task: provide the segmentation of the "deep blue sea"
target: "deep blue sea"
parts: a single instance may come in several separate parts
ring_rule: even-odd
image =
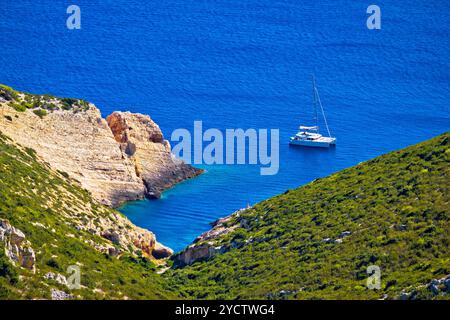
[[[209,227],[208,223],[247,205],[254,203],[381,154],[413,144],[450,130],[450,4],[449,0],[375,1],[382,11],[382,30],[368,30],[366,26],[366,9],[372,2],[354,0],[306,1],[292,0],[200,1],[76,0],[72,1],[36,0],[0,1],[0,82],[28,92],[83,98],[97,104],[105,117],[116,109],[149,114],[160,126],[168,139],[175,128],[192,129],[194,120],[202,120],[204,128],[280,128],[280,174],[273,176],[260,176],[258,166],[203,166],[208,171],[198,178],[185,182],[164,193],[163,199],[130,203],[121,209],[133,222],[156,233],[158,240],[178,251]],[[310,75],[314,73],[332,132],[338,139],[337,148],[328,150],[289,148],[288,139],[300,124],[309,124],[312,115]],[[81,30],[68,30],[66,9],[71,3],[81,7]]]

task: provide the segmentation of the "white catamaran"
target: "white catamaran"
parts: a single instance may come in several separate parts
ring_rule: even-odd
[[[290,138],[290,145],[296,145],[312,147],[329,147],[336,144],[336,138],[331,136],[330,132],[323,108],[316,85],[314,76],[312,81],[313,87],[313,100],[315,119],[315,126],[300,126],[299,131],[296,135]],[[321,110],[324,121],[328,134],[328,136],[324,136],[319,133],[318,116],[318,110],[317,106],[319,106]]]

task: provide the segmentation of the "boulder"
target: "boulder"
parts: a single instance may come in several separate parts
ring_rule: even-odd
[[[170,257],[173,253],[173,250],[163,245],[158,242],[156,242],[152,252],[153,257],[157,259],[161,259]]]
[[[63,291],[56,289],[52,288],[51,291],[51,296],[52,300],[64,300],[73,299],[73,296]]]
[[[36,260],[35,253],[30,243],[26,238],[25,234],[20,230],[14,227],[6,220],[0,218],[0,241],[4,241],[5,251],[6,255],[14,265],[18,265],[22,267],[31,270],[34,274]]]
[[[443,283],[446,289],[447,293],[450,293],[450,276],[448,276],[448,277],[444,279]]]
[[[49,272],[44,275],[44,277],[45,279],[54,281],[60,284],[67,285],[67,281],[66,277],[60,274],[55,273],[51,272]]]

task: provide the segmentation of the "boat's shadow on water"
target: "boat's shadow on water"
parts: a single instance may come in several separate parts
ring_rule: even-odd
[[[303,154],[307,155],[318,154],[325,154],[323,153],[331,154],[335,154],[336,152],[336,148],[338,148],[334,145],[333,145],[327,148],[308,146],[301,146],[293,145],[289,144],[289,152]]]
[[[297,159],[299,164],[303,167],[309,167],[308,164],[324,165],[324,164],[332,162],[335,157],[337,146],[332,146],[328,148],[322,148],[303,146],[299,146],[289,145],[288,151],[287,153],[289,161],[293,161],[293,159]]]

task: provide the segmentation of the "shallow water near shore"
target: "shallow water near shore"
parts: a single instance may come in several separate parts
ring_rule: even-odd
[[[0,31],[4,36],[0,44],[0,82],[24,91],[82,98],[95,103],[105,116],[116,110],[138,112],[150,115],[160,126],[167,139],[176,128],[193,129],[194,120],[203,120],[203,128],[256,128],[280,128],[280,170],[276,176],[260,176],[259,166],[200,166],[207,171],[197,178],[181,183],[163,194],[162,199],[131,202],[120,208],[133,222],[154,232],[158,240],[176,251],[180,250],[209,228],[209,223],[236,210],[371,158],[427,139],[450,130],[450,57],[448,12],[450,5],[449,1],[377,1],[382,11],[382,30],[374,31],[366,29],[367,5],[349,0],[318,2],[252,0],[239,3],[224,1],[186,3],[179,0],[145,3],[135,0],[94,3],[86,0],[76,1],[82,12],[82,30],[67,30],[65,23],[65,3],[27,1],[9,3],[0,10]],[[314,72],[332,133],[338,138],[337,148],[315,150],[288,146],[288,140],[300,124],[309,125],[312,117],[310,76]]]

